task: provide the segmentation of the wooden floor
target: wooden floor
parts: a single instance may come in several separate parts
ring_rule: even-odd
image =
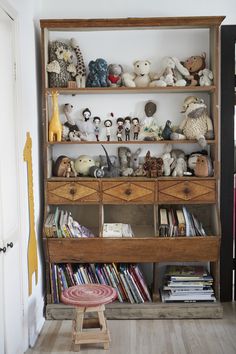
[[[111,333],[111,343],[110,350],[106,351],[99,345],[81,345],[81,354],[175,354],[236,354],[236,303],[226,303],[224,306],[224,319],[196,320],[112,320],[107,322]],[[71,321],[67,320],[61,321],[46,321],[41,334],[34,348],[28,350],[25,354],[37,354],[41,353],[62,354],[67,354],[74,351],[71,342]]]

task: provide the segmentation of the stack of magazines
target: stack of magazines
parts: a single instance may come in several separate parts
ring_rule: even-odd
[[[68,211],[59,210],[57,207],[55,213],[50,213],[47,218],[45,223],[44,226],[45,235],[48,237],[52,237],[63,238],[70,237],[74,238],[83,237],[94,237],[93,233],[86,227],[81,225],[75,220],[73,218],[70,213],[66,212]]]
[[[142,303],[147,301],[151,301],[151,296],[143,275],[138,265],[134,264],[118,264],[113,263],[111,264],[50,264],[50,276],[52,299],[54,303],[59,303],[60,295],[61,292],[69,287],[81,284],[98,283],[112,286],[117,292],[119,302]]]
[[[133,237],[133,232],[130,224],[118,223],[104,223],[103,228],[103,237]]]
[[[195,266],[175,265],[168,265],[165,272],[164,285],[161,294],[162,302],[170,303],[171,302],[215,302],[216,300],[212,286],[213,282],[213,278],[212,277],[204,266],[194,265]]]

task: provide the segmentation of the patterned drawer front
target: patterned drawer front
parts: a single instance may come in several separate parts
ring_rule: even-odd
[[[154,182],[148,182],[144,181],[136,182],[130,182],[126,181],[122,182],[108,182],[102,181],[102,199],[103,203],[111,204],[114,203],[130,203],[128,204],[137,203],[141,203],[150,204],[154,202],[155,198],[155,186]]]
[[[189,203],[200,202],[202,203],[207,202],[216,202],[216,184],[214,180],[206,180],[200,179],[202,180],[180,181],[158,181],[158,198],[159,202],[191,202]]]
[[[47,186],[48,198],[48,204],[66,204],[81,203],[86,202],[84,203],[89,203],[99,202],[99,183],[95,181],[87,182],[48,182]]]

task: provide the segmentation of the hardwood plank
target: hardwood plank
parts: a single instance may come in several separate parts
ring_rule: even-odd
[[[162,27],[186,27],[191,28],[196,27],[209,28],[214,25],[220,25],[223,20],[224,20],[225,16],[196,16],[192,17],[160,17],[138,18],[130,18],[96,19],[49,19],[51,20],[46,19],[40,20],[40,24],[41,28],[47,28],[57,30],[63,29],[64,32],[67,29],[101,28],[129,28]]]
[[[68,262],[93,263],[116,262],[114,263],[125,262],[131,263],[136,262],[170,262],[174,259],[176,262],[199,261],[217,261],[219,256],[220,242],[220,237],[216,236],[208,236],[204,237],[179,237],[173,238],[169,237],[135,238],[121,239],[105,238],[95,238],[65,239],[49,238],[47,239],[49,254],[49,261],[56,263],[62,262],[64,263]]]
[[[140,320],[108,320],[108,326],[111,336],[111,344],[109,352],[102,349],[102,345],[87,345],[81,346],[81,351],[86,354],[103,354],[107,353],[116,354],[126,353],[133,354],[157,354],[158,347],[158,353],[179,354],[220,354],[224,353],[231,354],[236,354],[236,303],[223,303],[224,317],[219,319],[190,319],[183,321],[182,319],[166,320],[161,319],[155,320],[148,320],[144,319]],[[34,348],[29,349],[25,354],[39,354],[44,353],[59,354],[67,354],[73,350],[71,336],[71,320],[63,321],[53,320],[55,321],[46,321]]]

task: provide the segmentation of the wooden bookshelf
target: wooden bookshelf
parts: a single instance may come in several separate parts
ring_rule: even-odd
[[[41,20],[42,55],[43,103],[42,107],[44,144],[43,152],[44,162],[45,219],[50,209],[59,206],[70,208],[86,208],[92,221],[97,220],[93,227],[97,237],[76,239],[68,238],[47,238],[43,234],[43,241],[46,264],[47,293],[46,316],[50,319],[73,319],[73,309],[60,304],[52,304],[49,270],[50,263],[151,263],[153,267],[152,303],[144,304],[112,304],[106,307],[107,317],[116,319],[135,318],[222,318],[222,308],[220,303],[172,304],[161,304],[158,293],[159,276],[158,264],[170,262],[208,262],[214,279],[215,294],[219,300],[219,258],[221,239],[218,205],[219,161],[218,153],[219,147],[219,53],[219,29],[224,17],[220,16],[208,17],[179,17],[108,19],[49,19]],[[115,101],[121,95],[136,95],[143,94],[170,95],[182,94],[191,95],[205,94],[209,100],[215,135],[214,140],[207,140],[207,145],[214,163],[214,176],[208,178],[186,177],[163,177],[157,178],[127,177],[98,179],[85,177],[67,178],[53,177],[48,171],[48,161],[53,159],[54,149],[62,149],[82,148],[88,145],[92,148],[102,144],[114,146],[125,145],[131,147],[136,144],[148,149],[168,143],[179,144],[190,147],[197,144],[196,140],[160,141],[116,141],[48,142],[48,126],[49,118],[48,95],[53,91],[48,85],[46,66],[48,59],[48,46],[50,35],[56,32],[63,34],[70,32],[100,31],[101,35],[105,30],[131,30],[140,31],[147,30],[162,31],[167,30],[189,29],[194,30],[205,29],[209,30],[209,56],[214,77],[214,84],[210,86],[197,86],[154,88],[80,88],[76,89],[66,88],[56,88],[60,96],[75,97],[82,102],[84,96],[99,95],[105,99],[109,93]],[[158,237],[158,208],[162,205],[173,205],[190,205],[201,208],[203,214],[205,208],[211,231],[208,236],[190,237]],[[130,217],[135,231],[135,237],[118,239],[101,237],[101,232],[107,210],[112,213],[112,208],[122,218],[125,208],[136,208]],[[152,223],[145,223],[145,218],[148,214]],[[142,217],[135,221],[136,213]],[[147,208],[148,211],[146,215],[142,208]]]

